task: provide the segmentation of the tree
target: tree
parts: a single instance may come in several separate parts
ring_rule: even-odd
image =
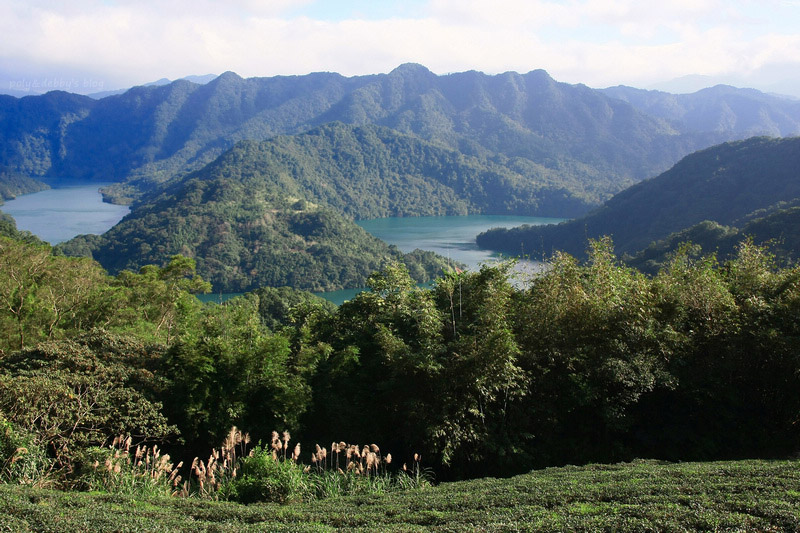
[[[177,424],[190,447],[203,449],[220,440],[233,424],[245,429],[257,439],[265,439],[276,428],[296,429],[310,399],[310,391],[302,372],[293,366],[289,341],[285,336],[271,334],[260,324],[257,296],[235,298],[222,305],[205,307],[195,325],[180,334],[165,356],[163,371],[170,384],[166,402],[171,419]]]
[[[157,400],[158,379],[153,374],[153,366],[158,357],[156,348],[97,330],[72,340],[48,342],[7,356],[0,362],[0,411],[18,427],[34,435],[37,444],[45,448],[56,461],[52,465],[66,475],[73,473],[84,449],[93,446],[100,446],[113,436],[124,434],[141,440],[148,439],[162,441],[176,434],[175,428],[167,424]]]

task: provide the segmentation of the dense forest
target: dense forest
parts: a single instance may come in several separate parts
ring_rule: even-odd
[[[665,173],[639,183],[621,192],[587,215],[556,225],[491,230],[478,236],[478,246],[517,255],[521,253],[539,256],[561,249],[577,256],[582,254],[588,239],[611,234],[620,253],[634,255],[654,243],[652,248],[670,251],[687,239],[704,246],[703,251],[731,253],[735,243],[748,235],[758,238],[759,242],[774,239],[796,242],[798,231],[790,215],[778,213],[800,199],[800,137],[777,139],[758,137],[712,147],[687,156]],[[718,242],[709,233],[707,222],[735,228],[727,230],[728,242]],[[796,251],[791,245],[781,248],[782,255],[791,258]]]
[[[162,264],[170,255],[181,254],[196,259],[198,273],[213,284],[215,291],[238,292],[265,286],[288,286],[315,291],[363,287],[368,276],[390,259],[404,262],[417,282],[430,282],[446,265],[446,259],[420,250],[404,254],[366,233],[344,214],[352,217],[397,216],[505,211],[516,212],[537,201],[536,194],[541,188],[522,177],[384,128],[332,124],[302,135],[278,138],[264,143],[242,142],[200,171],[188,175],[134,206],[132,213],[105,234],[80,236],[57,247],[64,254],[93,257],[112,273],[151,264]],[[541,202],[547,202],[548,192],[540,193]]]
[[[2,205],[3,201],[13,199],[20,195],[36,192],[47,189],[48,185],[40,181],[27,177],[23,175],[0,168],[0,205]]]
[[[564,200],[560,186],[546,173],[535,180],[483,161],[377,126],[356,127],[335,123],[295,136],[280,137],[260,143],[243,141],[201,170],[184,177],[134,205],[133,212],[103,236],[84,235],[58,247],[66,254],[93,257],[112,273],[149,264],[160,264],[171,255],[180,254],[196,258],[198,272],[213,284],[216,291],[235,292],[259,287],[288,285],[308,290],[331,290],[364,286],[367,277],[388,257],[405,261],[416,280],[427,283],[440,271],[446,260],[419,251],[404,255],[372,237],[342,215],[356,218],[483,213],[525,213],[533,206],[546,213],[575,212],[585,205]]]
[[[619,263],[608,240],[594,241],[584,264],[561,252],[551,258],[551,269],[533,278],[512,281],[510,264],[486,266],[477,272],[446,272],[428,289],[417,288],[402,263],[390,264],[369,277],[368,290],[335,309],[288,289],[257,291],[220,305],[200,303],[193,295],[210,287],[194,274],[194,261],[176,255],[165,267],[149,266],[111,276],[91,260],[53,255],[51,248],[3,236],[0,240],[0,339],[0,408],[3,414],[3,479],[48,479],[53,483],[82,487],[95,477],[90,464],[116,434],[159,446],[187,462],[221,443],[234,425],[249,433],[250,444],[276,442],[270,432],[287,430],[309,451],[319,441],[376,442],[401,458],[419,452],[440,478],[518,473],[537,466],[649,457],[676,460],[781,456],[797,451],[800,404],[797,315],[800,310],[800,267],[778,268],[768,251],[745,241],[723,266],[684,247],[652,278]]]

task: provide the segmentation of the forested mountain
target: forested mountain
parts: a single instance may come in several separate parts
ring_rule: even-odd
[[[333,123],[301,135],[280,137],[260,143],[245,140],[202,169],[187,176],[140,204],[121,222],[102,236],[81,236],[58,248],[71,255],[90,255],[112,272],[160,262],[177,253],[196,258],[198,273],[213,283],[215,290],[234,291],[285,285],[314,290],[330,290],[363,286],[368,275],[390,258],[404,260],[417,281],[426,281],[441,273],[445,260],[430,253],[401,254],[365,232],[340,213],[356,217],[404,216],[494,211],[520,212],[528,205],[552,200],[559,190],[543,190],[537,199],[535,184],[501,167],[483,166],[478,161],[385,128],[373,126],[357,127]]]
[[[466,155],[391,129],[374,125],[356,126],[333,122],[294,136],[280,136],[264,142],[243,141],[189,178],[207,180],[223,176],[252,186],[267,187],[271,191],[326,205],[357,219],[397,216],[454,215],[473,213],[495,214],[500,213],[526,214],[531,211],[552,216],[562,213],[573,214],[583,211],[590,205],[589,192],[582,191],[580,199],[566,195],[565,189],[579,191],[583,185],[542,167],[531,165],[525,175],[483,159]]]
[[[677,129],[683,131],[731,133],[744,137],[760,135],[781,136],[790,136],[800,134],[800,101],[766,94],[753,89],[742,89],[724,85],[719,85],[688,94],[673,94],[665,92],[639,89],[623,86],[613,87],[601,90],[602,93],[627,102],[646,114],[666,120]]]
[[[25,176],[15,172],[9,172],[0,168],[0,206],[6,200],[13,199],[19,195],[41,191],[50,187],[42,182]]]
[[[0,164],[31,177],[109,181],[132,180],[130,185],[113,187],[109,195],[121,202],[174,176],[203,166],[242,139],[263,140],[279,134],[295,134],[331,121],[383,125],[504,166],[527,177],[536,178],[543,167],[562,176],[566,187],[563,194],[599,203],[628,184],[656,174],[693,150],[743,135],[738,129],[722,127],[716,123],[684,130],[662,118],[645,114],[633,105],[584,86],[559,83],[540,70],[525,74],[509,73],[493,76],[472,72],[436,76],[421,65],[402,65],[388,74],[348,77],[333,73],[243,79],[230,71],[201,86],[182,79],[163,86],[134,87],[125,93],[98,99],[58,92],[18,99],[0,95]],[[773,129],[752,127],[762,133],[773,133]],[[755,92],[753,98],[773,98]]]
[[[790,208],[770,210],[769,214],[757,217],[739,227],[731,226],[724,226],[712,221],[704,221],[683,230],[671,234],[664,239],[655,242],[631,257],[626,257],[626,263],[646,273],[653,274],[666,265],[686,242],[698,247],[698,252],[707,253],[715,253],[718,259],[722,261],[726,260],[734,255],[737,247],[744,239],[751,239],[756,243],[769,245],[769,250],[782,262],[792,262],[800,258],[800,207],[795,206]]]
[[[722,225],[742,225],[751,221],[753,213],[800,197],[800,138],[772,139],[762,137],[719,145],[687,156],[667,172],[635,185],[616,195],[602,206],[586,216],[562,224],[534,227],[526,226],[509,230],[494,229],[478,236],[478,244],[483,247],[513,253],[548,253],[557,249],[580,255],[586,249],[587,239],[608,235],[613,237],[617,251],[632,254],[659,240],[703,221],[713,221]],[[775,238],[781,235],[759,231],[760,236]]]

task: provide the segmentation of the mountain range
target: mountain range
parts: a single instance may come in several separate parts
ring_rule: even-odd
[[[202,167],[241,140],[265,140],[281,134],[297,134],[334,120],[353,125],[378,124],[475,157],[483,158],[533,178],[544,168],[570,183],[562,193],[589,206],[596,205],[628,185],[664,171],[684,155],[710,145],[755,134],[774,134],[776,124],[786,124],[780,134],[799,134],[800,111],[795,102],[752,91],[731,89],[742,102],[727,122],[716,120],[703,126],[705,102],[718,96],[701,92],[690,96],[680,120],[637,104],[647,92],[621,99],[621,90],[608,92],[557,82],[541,69],[522,74],[512,72],[491,76],[474,71],[438,76],[418,64],[404,64],[388,74],[348,77],[333,73],[243,79],[230,71],[203,85],[180,79],[166,85],[141,86],[100,100],[56,91],[20,99],[0,95],[0,164],[26,176],[54,181],[91,180],[122,183],[107,191],[110,200],[126,203],[170,179]],[[742,118],[754,112],[760,121]],[[747,129],[736,125],[746,120]]]
[[[580,255],[589,237],[612,233],[621,252],[631,255],[707,219],[725,227],[726,236],[743,228],[738,219],[800,195],[792,183],[794,144],[762,138],[730,143],[754,135],[788,136],[800,134],[800,103],[751,90],[719,86],[683,96],[619,86],[602,90],[556,82],[545,71],[488,75],[473,71],[437,76],[421,65],[405,64],[387,74],[347,77],[331,73],[244,79],[229,71],[202,84],[184,79],[144,86],[98,99],[58,91],[24,98],[0,97],[0,191],[41,186],[37,180],[57,185],[90,181],[114,183],[104,190],[107,200],[132,204],[132,213],[103,236],[81,236],[59,247],[63,253],[92,256],[112,272],[162,262],[175,253],[197,258],[199,273],[213,282],[215,290],[236,291],[281,284],[317,290],[361,286],[370,272],[389,258],[405,262],[420,282],[433,277],[445,263],[441,258],[419,252],[404,255],[365,234],[352,220],[362,218],[483,213],[579,217],[595,209],[591,216],[551,228],[493,232],[481,238],[481,245],[517,254],[563,249]]]

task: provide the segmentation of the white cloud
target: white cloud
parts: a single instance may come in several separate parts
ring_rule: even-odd
[[[768,0],[763,8],[753,1],[691,0],[651,3],[634,0],[431,0],[412,17],[371,20],[331,20],[292,16],[301,5],[311,14],[315,5],[309,0],[237,0],[223,4],[209,0],[143,1],[76,0],[68,3],[9,0],[0,3],[0,69],[25,63],[41,72],[56,68],[90,72],[123,86],[162,78],[233,70],[244,76],[263,76],[329,70],[349,75],[385,72],[406,61],[420,62],[438,73],[475,69],[491,73],[545,68],[558,80],[600,86],[621,83],[641,85],[688,74],[750,73],[773,63],[800,63],[800,30],[787,30],[786,18],[797,9],[785,0]]]

